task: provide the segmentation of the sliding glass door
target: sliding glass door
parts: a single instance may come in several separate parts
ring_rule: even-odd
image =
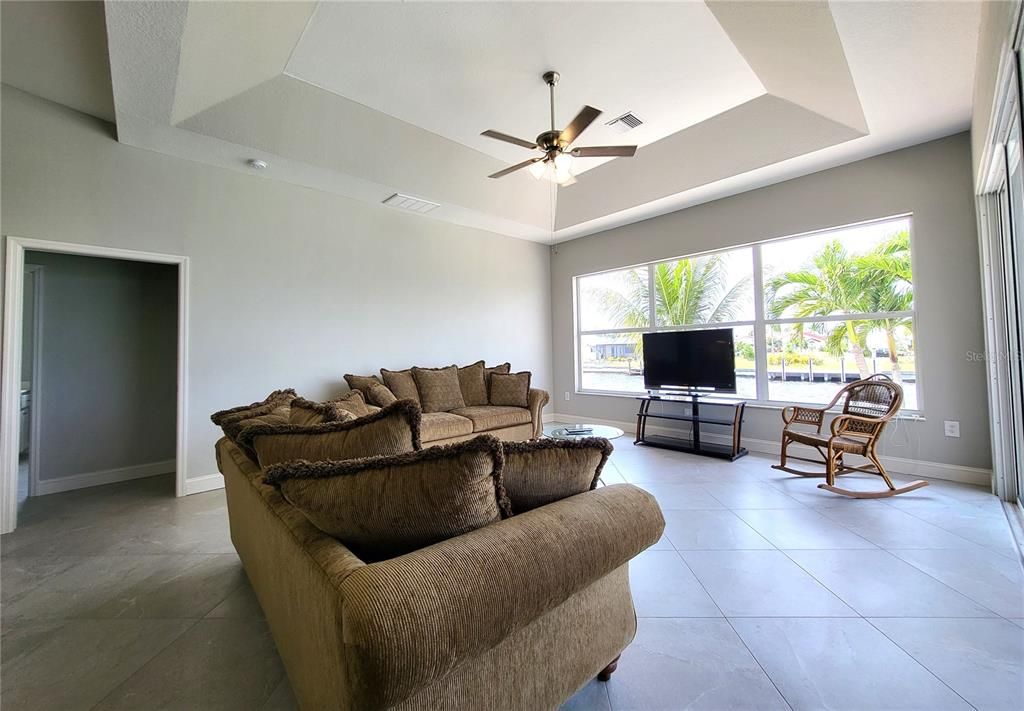
[[[1024,153],[1021,142],[1021,120],[1019,87],[1015,70],[1008,84],[1013,90],[1007,91],[995,140],[989,192],[981,197],[979,210],[986,324],[986,341],[993,451],[993,468],[996,474],[996,490],[1002,499],[1020,502],[1024,496],[1024,360],[1021,356],[1024,343]]]

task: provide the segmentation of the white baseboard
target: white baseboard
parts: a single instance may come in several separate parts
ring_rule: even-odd
[[[986,487],[991,487],[992,470],[979,468],[883,455],[880,459],[888,471],[916,477],[952,481]],[[555,421],[587,422],[617,427],[630,434],[635,434],[636,428],[635,423],[607,420],[555,413],[552,418]],[[780,452],[781,445],[779,440],[764,440],[742,437],[742,444],[748,451],[777,456]],[[723,444],[731,444],[731,437],[702,432],[702,438],[712,442]],[[649,425],[648,428],[652,434],[671,435],[679,431],[668,428]]]
[[[40,479],[37,484],[36,495],[46,495],[95,486],[108,484],[175,472],[176,464],[174,459],[80,474],[51,479]]]
[[[224,482],[222,474],[215,474],[187,479],[185,483],[185,496],[189,495],[201,493],[212,490],[224,488]]]

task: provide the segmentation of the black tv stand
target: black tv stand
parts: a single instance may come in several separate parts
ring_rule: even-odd
[[[703,393],[690,393],[683,395],[658,395],[652,394],[636,398],[641,402],[637,417],[636,438],[634,444],[675,450],[700,455],[727,459],[732,461],[747,454],[747,450],[741,446],[741,431],[746,401],[718,399]],[[689,436],[672,436],[647,434],[648,419],[664,420],[668,422],[686,422],[691,424]],[[730,428],[730,444],[710,443],[701,437],[701,424]],[[650,413],[651,402],[664,403],[677,403],[690,409],[677,413]],[[726,410],[709,414],[700,411],[702,406]]]

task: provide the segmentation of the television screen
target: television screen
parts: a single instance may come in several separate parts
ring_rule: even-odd
[[[648,333],[643,334],[644,380],[646,389],[651,390],[672,388],[679,389],[703,389],[727,392],[736,392],[734,343],[732,328],[720,329]]]

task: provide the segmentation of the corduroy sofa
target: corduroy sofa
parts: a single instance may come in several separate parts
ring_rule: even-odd
[[[373,710],[382,709],[448,711],[556,709],[594,676],[607,680],[620,653],[635,635],[636,621],[629,585],[627,561],[657,541],[665,525],[659,507],[647,492],[626,484],[594,488],[399,556],[368,563],[316,526],[264,479],[266,472],[227,436],[216,447],[219,468],[224,475],[232,539],[265,614],[301,709]],[[408,406],[392,405],[383,415],[399,420]],[[360,447],[366,439],[351,439],[346,446]]]

